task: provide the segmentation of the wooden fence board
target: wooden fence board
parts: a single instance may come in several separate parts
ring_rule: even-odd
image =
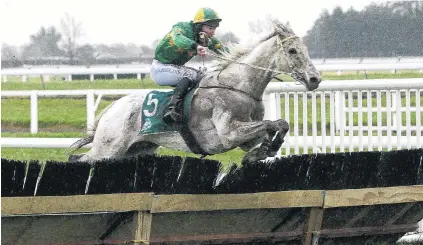
[[[65,196],[55,196],[33,197],[25,197],[1,198],[2,216],[6,215],[43,214],[68,213],[102,212],[113,212],[141,210],[151,210],[152,194],[150,193],[135,193],[127,194],[122,194],[87,195]]]
[[[344,207],[353,206],[373,205],[386,204],[400,203],[415,202],[423,202],[423,185],[415,185],[413,186],[400,186],[394,187],[372,188],[355,189],[333,190],[326,191],[326,195],[324,204],[324,208]]]
[[[152,208],[152,213],[172,212],[193,211],[209,211],[220,210],[243,209],[254,209],[277,208],[310,207],[321,207],[323,204],[323,198],[322,191],[318,190],[302,190],[298,191],[268,192],[259,193],[241,194],[196,195],[158,195],[154,197]]]

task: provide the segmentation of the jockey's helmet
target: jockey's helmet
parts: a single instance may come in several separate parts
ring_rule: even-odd
[[[210,8],[200,8],[197,12],[194,18],[193,22],[196,24],[198,23],[205,24],[209,25],[213,27],[218,27],[219,25],[219,23],[222,19],[218,16],[217,12]]]

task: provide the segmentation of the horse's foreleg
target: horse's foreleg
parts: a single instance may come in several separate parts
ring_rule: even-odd
[[[248,136],[250,140],[249,140],[240,145],[243,150],[248,151],[244,157],[242,161],[243,163],[248,162],[253,162],[275,156],[277,152],[280,148],[284,142],[284,138],[289,129],[289,124],[281,119],[276,121],[269,121],[257,122],[262,124],[261,126],[257,125],[250,127],[251,131],[250,130],[248,134],[246,128],[248,126],[244,124],[242,128],[241,126],[238,131],[234,131],[234,133],[245,140]]]
[[[260,143],[262,143],[260,147],[253,150],[257,153],[250,153],[252,154],[267,155],[274,151],[273,149],[279,144],[279,148],[283,141],[283,138],[288,130],[289,127],[285,120],[280,119],[276,121],[268,121],[246,122],[225,120],[215,123],[219,136],[224,147],[228,149],[239,146],[246,150],[248,150]],[[281,136],[280,140],[276,138],[273,143],[272,139],[279,130],[281,132],[280,136]]]
[[[244,122],[234,121],[229,124],[223,123],[215,124],[220,140],[222,144],[225,149],[229,149],[234,148],[252,140],[261,142],[263,139],[268,137],[268,132],[271,131],[276,132],[277,128],[275,123],[271,121],[251,122]]]

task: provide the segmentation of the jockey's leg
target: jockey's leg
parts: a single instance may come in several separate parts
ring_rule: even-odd
[[[156,84],[163,86],[175,86],[175,92],[173,96],[169,107],[163,119],[166,123],[179,122],[182,120],[182,109],[183,99],[189,90],[189,88],[194,86],[199,79],[201,79],[201,71],[194,69],[194,68],[170,64],[165,64],[155,60],[151,67],[151,77]]]
[[[171,99],[168,109],[163,118],[163,121],[167,123],[178,122],[182,122],[183,116],[183,101],[185,96],[188,92],[190,87],[193,85],[194,81],[187,77],[181,77],[183,78],[179,81],[174,90],[174,93]]]

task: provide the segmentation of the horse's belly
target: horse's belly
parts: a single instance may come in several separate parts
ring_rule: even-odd
[[[176,150],[187,152],[191,152],[189,148],[182,137],[181,136],[179,132],[164,132],[166,133],[162,133],[147,135],[142,136],[143,140],[151,142],[163,147],[171,149]]]

